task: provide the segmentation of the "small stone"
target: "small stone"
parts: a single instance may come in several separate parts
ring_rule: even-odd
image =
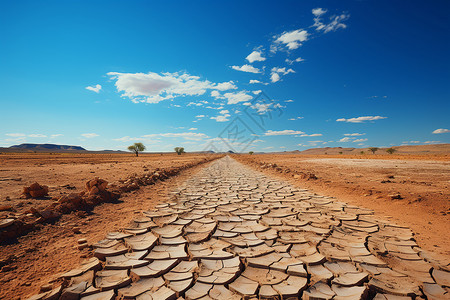
[[[81,232],[80,227],[73,227],[72,229],[73,233],[78,234],[82,233]]]
[[[87,242],[86,238],[82,238],[78,239],[77,243],[78,241],[78,244],[82,244],[87,243]]]

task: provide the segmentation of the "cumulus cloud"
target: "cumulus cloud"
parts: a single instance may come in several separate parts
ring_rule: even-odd
[[[346,136],[361,136],[366,134],[364,133],[347,133],[342,135]]]
[[[343,138],[342,138],[337,142],[350,142],[352,139],[353,138],[345,137]]]
[[[215,117],[211,117],[210,119],[216,120],[218,122],[225,122],[230,120],[228,119],[230,116],[230,115],[228,110],[221,110],[219,113],[221,114]]]
[[[284,101],[289,103],[294,102],[294,100],[290,100],[292,99],[288,100],[286,100]]]
[[[385,119],[388,117],[376,116],[361,116],[363,117],[349,118],[350,119],[341,118],[336,120],[337,122],[341,122],[358,123],[362,123],[366,121],[373,121],[378,120]]]
[[[309,35],[307,31],[303,29],[296,29],[298,30],[288,31],[290,32],[285,32],[276,38],[275,42],[282,45],[286,46],[289,50],[293,50],[299,48],[302,44],[304,42],[308,40]]]
[[[289,64],[289,65],[293,65],[291,64],[298,62],[303,62],[304,60],[303,58],[299,57],[293,60],[287,59],[285,59],[285,62]]]
[[[298,116],[300,117],[289,118],[288,120],[292,121],[297,120],[303,119],[305,117]]]
[[[247,60],[251,63],[255,62],[256,61],[265,61],[266,59],[266,58],[262,56],[260,51],[257,51],[255,50],[246,57]]]
[[[303,134],[299,136],[301,137],[313,137],[322,136],[322,134],[321,134],[315,133],[317,134]]]
[[[94,86],[87,86],[86,89],[92,91],[96,93],[99,93],[102,88],[103,87],[99,84],[98,84]]]
[[[362,139],[356,139],[352,141],[355,143],[359,143],[364,142],[368,140],[369,139],[366,138]]]
[[[449,129],[445,129],[441,128],[442,129],[437,129],[432,132],[434,134],[450,133],[450,130]]]
[[[239,71],[253,73],[261,73],[261,70],[257,68],[252,66],[252,65],[245,64],[242,66],[231,66],[232,69]]]
[[[326,33],[340,29],[344,29],[348,26],[342,22],[346,21],[349,17],[349,14],[341,13],[343,14],[330,16],[328,22],[325,22],[322,17],[327,11],[320,8],[316,8],[318,9],[313,9],[312,12],[315,17],[314,18],[314,23],[312,26],[316,28],[316,31],[320,31],[324,33]]]
[[[197,129],[199,128],[195,128],[193,127],[188,129],[191,131],[199,130]]]
[[[249,84],[261,84],[266,85],[269,83],[265,83],[258,80],[251,80],[250,79]]]
[[[280,75],[277,73],[272,73],[270,78],[272,83],[278,82],[280,79]]]
[[[252,99],[253,98],[250,94],[249,96],[245,91],[239,91],[241,92],[231,93],[225,93],[224,96],[228,101],[227,100],[227,104],[236,104],[242,102],[246,102]]]
[[[94,133],[85,133],[80,135],[86,138],[94,138],[99,136],[98,134]]]
[[[278,131],[268,130],[263,134],[266,136],[273,136],[290,135],[300,135],[305,133],[301,131],[289,130],[284,130]]]
[[[237,88],[232,81],[220,83],[213,83],[207,80],[202,80],[197,76],[193,76],[186,73],[163,73],[159,74],[152,72],[146,73],[126,73],[110,72],[106,74],[115,80],[115,85],[118,91],[122,93],[121,97],[127,97],[135,103],[143,102],[152,103],[157,103],[169,99],[182,96],[196,96],[203,95],[208,89],[213,90],[218,90],[223,91]]]
[[[282,75],[286,75],[290,73],[294,73],[296,72],[292,69],[287,69],[287,71],[285,67],[282,68],[278,67],[273,67],[271,70],[271,80],[273,83],[279,81],[281,78],[280,74]]]
[[[313,15],[317,17],[322,15],[326,13],[327,11],[326,9],[320,8],[316,8],[312,10]]]
[[[19,133],[9,133],[5,134],[6,136],[17,137],[25,137],[26,135],[27,134]]]

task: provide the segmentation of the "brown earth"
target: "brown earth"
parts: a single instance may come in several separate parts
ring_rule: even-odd
[[[351,204],[372,209],[377,213],[386,217],[392,217],[393,222],[411,227],[416,234],[416,239],[421,247],[450,257],[450,242],[447,232],[450,226],[450,154],[440,155],[327,155],[275,154],[233,155],[237,160],[252,165],[265,172],[286,178],[296,186],[309,189],[321,195],[332,196]]]
[[[122,195],[117,203],[103,203],[87,213],[77,211],[64,215],[54,223],[38,224],[37,229],[7,244],[0,245],[0,299],[26,299],[27,295],[34,294],[39,291],[40,286],[58,277],[60,273],[75,268],[83,257],[90,256],[91,248],[77,249],[78,239],[85,238],[89,244],[101,240],[107,233],[125,227],[138,212],[150,209],[160,202],[168,199],[168,192],[202,167],[202,164],[186,170],[176,176]],[[11,206],[13,211],[17,213],[25,211],[31,207],[44,207],[53,202],[50,198],[32,199],[25,199],[21,194],[23,187],[36,181],[49,186],[49,196],[55,197],[84,189],[85,182],[95,177],[99,177],[115,184],[120,179],[124,179],[133,174],[141,175],[159,168],[181,167],[190,163],[203,161],[205,157],[212,158],[221,155],[189,154],[179,156],[174,154],[133,156],[121,154],[82,154],[9,154],[0,156],[0,205]],[[123,217],[117,218],[118,213]],[[4,214],[12,212],[4,211]]]

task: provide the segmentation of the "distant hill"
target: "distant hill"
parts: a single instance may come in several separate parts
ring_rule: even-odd
[[[82,147],[78,146],[65,145],[49,144],[32,144],[24,143],[26,144],[14,145],[4,149],[9,149],[15,151],[21,150],[24,151],[37,151],[41,152],[46,151],[52,151],[56,152],[61,151],[85,151],[87,150]]]

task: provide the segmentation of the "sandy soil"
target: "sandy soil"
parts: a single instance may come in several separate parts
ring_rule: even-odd
[[[280,176],[289,180],[297,186],[310,189],[319,194],[335,197],[348,203],[369,208],[384,216],[391,216],[396,223],[411,227],[416,234],[416,239],[423,248],[445,255],[450,258],[450,241],[446,233],[450,227],[450,157],[446,155],[437,156],[417,155],[404,156],[400,155],[394,155],[387,157],[383,155],[349,156],[309,156],[294,154],[261,154],[259,155],[235,155],[234,158],[258,167],[262,171]],[[295,172],[313,173],[318,179],[301,178],[299,175],[295,176]],[[400,195],[401,199],[393,199],[396,195]],[[267,164],[276,164],[276,167],[268,166]],[[266,164],[262,169],[261,163]]]
[[[204,158],[205,154],[187,154],[183,155],[169,154],[141,154],[138,158],[131,154],[76,154],[56,153],[52,154],[0,154],[0,205],[12,206],[18,213],[32,206],[38,209],[46,207],[53,202],[50,198],[78,191],[84,190],[85,182],[97,177],[116,184],[119,179],[123,179],[132,174],[140,174],[160,168],[178,167],[191,162],[198,161]],[[49,199],[24,199],[21,194],[24,186],[28,186],[34,182],[49,186]]]
[[[39,229],[19,238],[17,242],[7,245],[0,245],[0,262],[4,265],[0,274],[0,299],[26,299],[29,295],[38,293],[41,286],[58,277],[61,272],[65,272],[78,266],[82,258],[90,256],[90,249],[77,250],[77,239],[86,238],[90,244],[105,238],[106,233],[126,226],[137,213],[151,208],[162,201],[166,201],[170,191],[205,165],[199,165],[165,181],[157,183],[123,195],[118,203],[105,203],[94,208],[92,212],[87,214],[74,212],[63,216],[56,223],[42,225]],[[205,155],[143,155],[138,158],[127,155],[91,155],[80,157],[69,156],[63,157],[27,157],[22,155],[10,157],[2,156],[0,178],[22,178],[22,181],[0,181],[2,199],[1,204],[12,205],[14,210],[21,211],[33,206],[42,206],[52,200],[21,199],[20,193],[23,186],[36,181],[50,186],[50,197],[72,191],[63,186],[68,184],[78,191],[82,190],[85,181],[95,176],[114,182],[134,173],[139,174],[159,168],[175,167],[203,159]],[[81,233],[73,233],[76,227],[80,228]],[[11,200],[4,201],[8,194]],[[119,213],[123,218],[116,218]]]

